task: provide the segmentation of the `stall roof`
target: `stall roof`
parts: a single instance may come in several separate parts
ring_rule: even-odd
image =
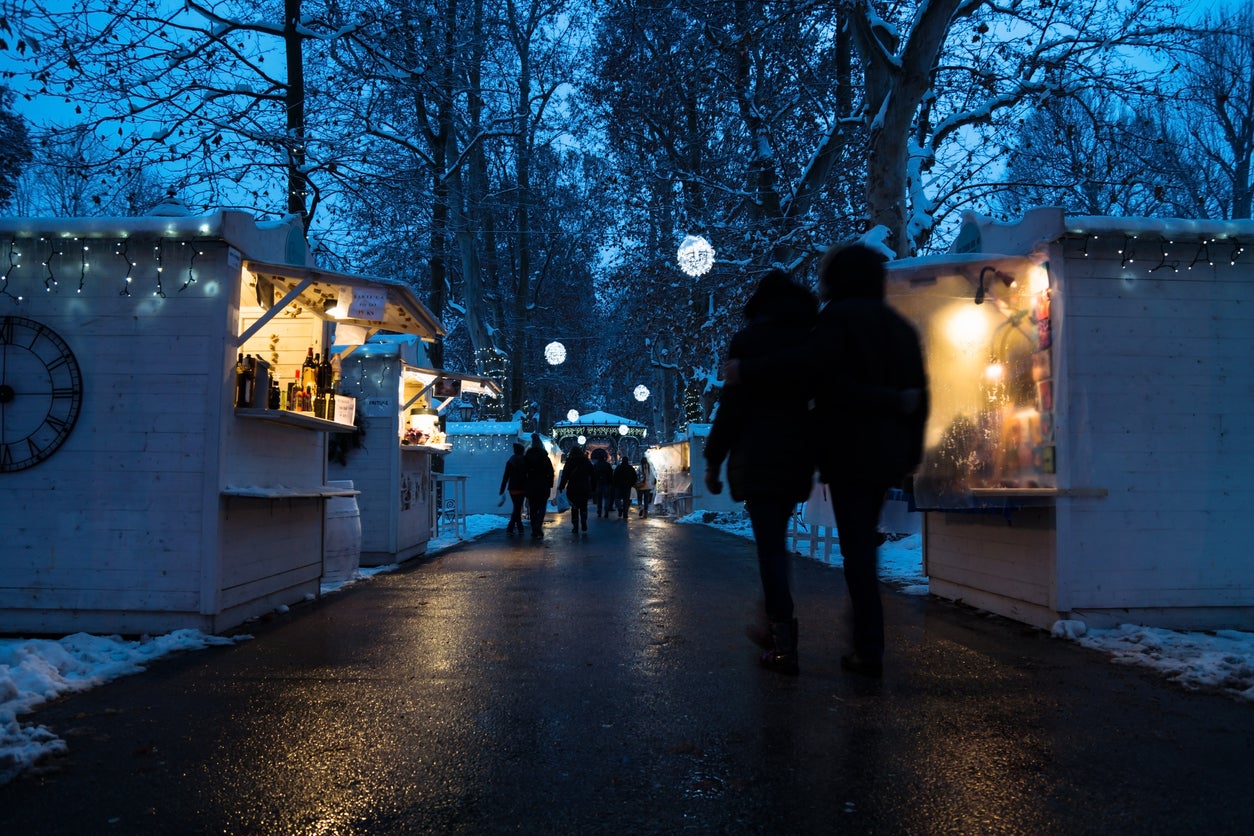
[[[243,267],[260,278],[270,281],[281,296],[296,294],[288,303],[300,305],[321,318],[333,320],[339,324],[358,326],[373,331],[381,329],[400,333],[415,334],[425,339],[434,339],[444,336],[446,332],[441,322],[416,297],[408,284],[392,279],[338,273],[311,267],[280,264],[246,259]],[[343,303],[345,295],[356,295],[356,291],[369,292],[383,291],[386,298],[378,308],[359,312],[356,316],[350,315],[351,308],[332,314],[331,309]]]
[[[603,411],[594,411],[594,412],[582,415],[575,421],[563,421],[555,422],[555,427],[565,428],[572,427],[610,427],[616,429],[621,425],[638,428],[646,426],[634,420],[610,414]]]

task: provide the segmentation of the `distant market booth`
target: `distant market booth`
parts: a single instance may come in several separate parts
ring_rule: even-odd
[[[1254,529],[1254,251],[1254,221],[1224,222],[1067,216],[1059,209],[1038,209],[1010,226],[971,216],[948,254],[890,262],[888,300],[920,327],[933,396],[924,460],[913,486],[914,502],[924,513],[924,559],[932,593],[1042,627],[1069,617],[1100,627],[1129,622],[1163,627],[1254,629],[1254,562],[1248,558]]]

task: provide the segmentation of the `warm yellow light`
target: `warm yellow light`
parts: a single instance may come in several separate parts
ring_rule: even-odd
[[[1042,265],[1034,265],[1028,269],[1027,278],[1028,289],[1030,294],[1037,294],[1045,291],[1049,289],[1049,277],[1047,269]]]
[[[1001,363],[993,362],[987,366],[984,373],[987,381],[991,384],[995,384],[1001,382],[1005,375],[1005,368]]]
[[[963,305],[952,312],[945,323],[944,331],[948,339],[964,354],[969,354],[987,345],[989,330],[988,321],[981,308],[971,305]]]

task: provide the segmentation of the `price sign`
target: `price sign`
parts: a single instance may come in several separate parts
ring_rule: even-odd
[[[348,290],[352,298],[348,306],[348,317],[372,321],[382,321],[384,315],[387,299],[387,290],[382,290],[359,288],[353,288]]]
[[[397,407],[395,401],[389,398],[367,398],[361,403],[363,416],[368,417],[385,417],[397,415]]]

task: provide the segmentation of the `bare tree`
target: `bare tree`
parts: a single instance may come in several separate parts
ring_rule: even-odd
[[[1251,217],[1254,182],[1252,168],[1254,161],[1254,6],[1247,4],[1225,16],[1212,18],[1204,25],[1204,30],[1188,41],[1183,64],[1184,83],[1178,100],[1182,117],[1175,126],[1193,163],[1189,171],[1216,174],[1208,194],[1214,205],[1213,217],[1228,219],[1247,219]]]

